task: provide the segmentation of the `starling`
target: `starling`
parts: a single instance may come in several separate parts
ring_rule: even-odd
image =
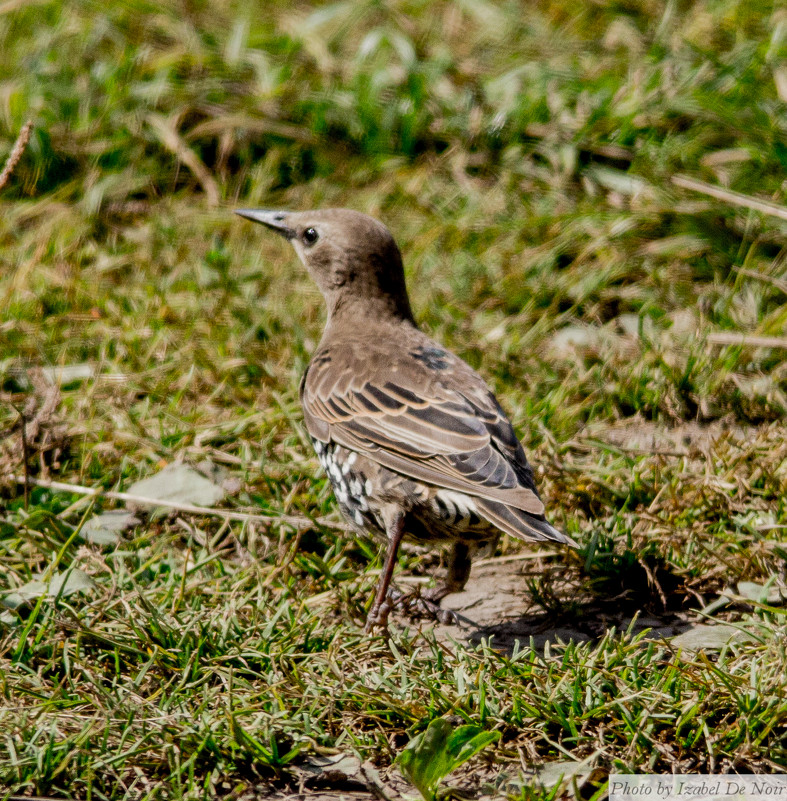
[[[344,208],[297,212],[244,209],[237,214],[264,225],[288,239],[325,298],[328,313],[324,334],[301,382],[300,392],[305,424],[320,462],[330,480],[342,514],[354,528],[374,534],[388,543],[385,561],[365,630],[385,624],[390,607],[387,598],[399,544],[404,536],[420,543],[450,543],[447,579],[427,597],[434,602],[465,587],[473,554],[505,532],[524,540],[545,540],[576,545],[570,538],[547,523],[531,468],[509,420],[480,374],[421,331],[415,322],[406,290],[401,254],[389,230],[376,219]]]

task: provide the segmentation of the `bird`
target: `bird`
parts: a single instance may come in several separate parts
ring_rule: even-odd
[[[367,634],[378,626],[386,630],[390,610],[389,591],[401,539],[427,545],[447,543],[449,548],[445,581],[425,594],[435,606],[448,594],[462,590],[469,578],[472,557],[483,548],[495,545],[502,531],[522,540],[552,541],[576,547],[574,540],[548,523],[530,463],[507,415],[479,372],[418,328],[407,293],[401,252],[388,228],[375,218],[353,210],[336,208],[307,211],[237,209],[236,214],[267,227],[288,240],[324,297],[328,312],[323,335],[301,380],[300,396],[305,426],[319,462],[330,480],[340,511],[354,530],[372,535],[387,544],[383,567],[365,626]]]

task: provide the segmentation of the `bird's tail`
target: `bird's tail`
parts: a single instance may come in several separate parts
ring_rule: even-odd
[[[503,531],[523,540],[529,540],[552,541],[567,544],[573,547],[578,547],[577,543],[569,536],[561,532],[548,523],[543,515],[534,515],[516,508],[499,502],[476,497],[475,501],[480,514]]]

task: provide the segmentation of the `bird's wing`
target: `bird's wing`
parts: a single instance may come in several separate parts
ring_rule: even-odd
[[[338,357],[324,351],[313,360],[302,383],[301,396],[307,430],[317,440],[330,441],[367,454],[381,464],[404,475],[432,485],[507,504],[533,515],[542,515],[545,509],[536,491],[530,466],[508,419],[480,377],[454,355],[438,350],[449,363],[437,369],[405,352],[392,357],[375,369],[366,357],[361,365],[346,348]]]

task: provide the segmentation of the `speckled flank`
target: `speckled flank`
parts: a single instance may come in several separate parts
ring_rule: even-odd
[[[436,492],[432,504],[432,510],[434,514],[447,524],[455,526],[459,529],[470,529],[479,526],[482,521],[475,502],[472,497],[462,493],[441,489]]]
[[[339,447],[333,443],[324,443],[316,439],[311,439],[319,461],[330,481],[341,510],[347,520],[362,528],[380,529],[380,524],[369,508],[369,501],[373,488],[372,483],[363,473],[353,469],[357,459],[357,454]]]
[[[494,528],[479,512],[475,499],[463,493],[442,489],[423,487],[383,468],[375,466],[380,487],[376,493],[374,481],[360,467],[360,463],[368,464],[358,454],[338,445],[313,439],[313,445],[319,461],[330,481],[341,511],[348,521],[369,533],[385,537],[385,527],[380,507],[380,495],[398,498],[410,511],[407,520],[408,533],[416,540],[425,542],[450,540],[460,537],[468,541],[484,541],[493,536]]]

